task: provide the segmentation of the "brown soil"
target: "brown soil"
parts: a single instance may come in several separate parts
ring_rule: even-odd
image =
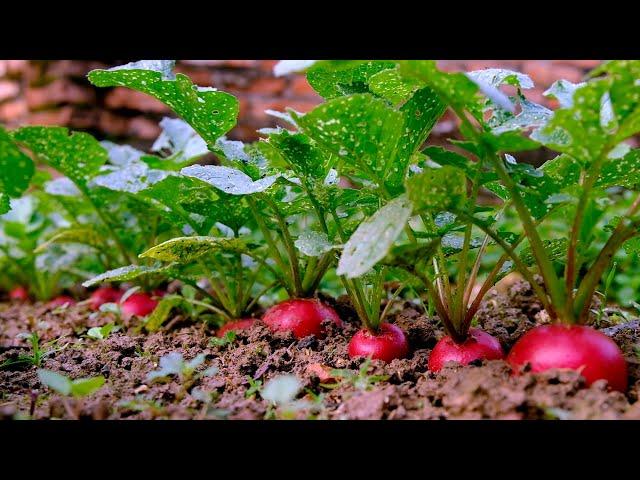
[[[630,367],[630,388],[626,394],[608,391],[604,380],[587,387],[577,372],[557,370],[538,375],[526,374],[514,377],[505,361],[493,361],[466,366],[450,364],[437,374],[426,371],[430,350],[444,333],[437,320],[427,318],[416,305],[408,303],[395,306],[389,320],[407,331],[412,351],[409,358],[386,363],[371,361],[366,374],[356,376],[364,361],[348,359],[347,341],[359,327],[347,302],[339,298],[335,305],[346,323],[342,330],[326,324],[327,334],[323,339],[309,337],[298,341],[289,334],[273,334],[260,322],[227,345],[215,346],[210,343],[213,333],[203,323],[191,323],[177,316],[169,324],[169,328],[154,334],[142,334],[136,320],[101,341],[86,337],[87,329],[114,321],[110,314],[93,315],[81,306],[53,312],[42,305],[0,304],[0,363],[31,351],[26,340],[15,338],[20,333],[37,331],[44,343],[59,338],[57,346],[65,348],[45,358],[42,367],[75,378],[103,375],[108,379],[101,389],[86,398],[65,398],[40,385],[35,366],[13,366],[0,369],[0,418],[187,419],[253,419],[276,418],[377,419],[640,419],[640,355],[640,321],[613,324],[622,317],[608,314],[601,322],[602,330],[622,347]],[[528,284],[519,281],[502,294],[495,292],[489,295],[478,315],[478,325],[498,338],[507,349],[528,329],[547,320]],[[293,374],[304,384],[296,402],[288,407],[273,408],[257,394],[248,395],[250,380],[265,382],[282,374]],[[148,382],[147,373],[157,370],[160,357],[175,350],[189,360],[202,353],[207,357],[193,378],[186,380],[173,377],[166,383]],[[335,373],[332,368],[353,373],[350,379]],[[201,374],[211,366],[219,370],[213,375]]]

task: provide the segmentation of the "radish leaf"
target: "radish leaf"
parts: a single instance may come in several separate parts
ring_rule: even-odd
[[[196,132],[206,141],[210,148],[214,146],[217,139],[223,135],[235,125],[238,112],[238,100],[231,95],[212,88],[195,87],[187,76],[179,73],[174,75],[172,70],[175,62],[166,60],[154,61],[149,60],[127,64],[106,70],[94,70],[88,74],[89,81],[99,87],[124,86],[152,96],[168,106],[193,127]]]
[[[366,273],[379,261],[385,257],[393,244],[402,232],[412,213],[413,208],[411,202],[403,195],[390,202],[360,224],[344,246],[344,250],[338,263],[337,274],[344,275],[348,278],[356,278]]]
[[[245,253],[249,251],[249,247],[243,240],[232,238],[225,238],[201,236],[191,236],[174,238],[151,248],[138,256],[141,258],[151,258],[165,262],[189,263],[207,254],[218,251],[237,253]]]

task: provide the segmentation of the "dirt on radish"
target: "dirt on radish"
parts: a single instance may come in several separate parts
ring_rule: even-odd
[[[629,366],[629,389],[624,393],[608,391],[603,380],[586,387],[584,379],[575,371],[553,370],[539,374],[512,375],[508,364],[501,360],[476,362],[466,366],[447,364],[438,374],[426,371],[430,352],[444,332],[436,319],[429,319],[411,302],[393,306],[388,321],[405,330],[411,350],[407,358],[386,363],[349,357],[347,349],[350,338],[360,327],[347,300],[324,298],[345,321],[341,329],[328,320],[324,338],[308,337],[297,340],[292,333],[272,332],[259,320],[251,328],[235,331],[235,339],[212,341],[216,333],[204,325],[176,315],[164,330],[151,334],[141,333],[139,319],[131,319],[102,341],[85,336],[88,329],[113,322],[116,318],[110,313],[94,314],[82,304],[54,310],[44,304],[0,304],[0,364],[30,349],[16,334],[37,331],[43,343],[62,337],[56,346],[62,349],[45,358],[41,367],[75,378],[103,375],[107,380],[103,388],[84,398],[65,398],[41,386],[34,366],[16,365],[0,369],[0,415],[6,419],[27,417],[33,409],[32,418],[153,419],[252,419],[275,418],[374,419],[640,419],[640,356],[640,321],[625,322],[611,313],[601,320],[602,330],[622,348]],[[506,350],[531,327],[548,321],[526,282],[516,282],[504,294],[490,293],[478,316],[478,326],[498,339]],[[210,372],[187,380],[174,376],[164,383],[148,381],[148,374],[158,369],[159,359],[172,352],[179,352],[186,361],[204,353],[205,359],[197,372]],[[294,375],[302,383],[295,404],[286,410],[274,408],[260,396],[267,382],[283,375]]]

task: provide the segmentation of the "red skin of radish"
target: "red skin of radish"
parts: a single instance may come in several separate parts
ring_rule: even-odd
[[[27,289],[23,286],[19,286],[12,289],[9,293],[9,297],[11,300],[26,301],[29,299],[29,294]]]
[[[492,360],[503,359],[505,355],[503,350],[498,340],[489,334],[479,329],[474,328],[470,328],[467,339],[461,344],[456,343],[450,336],[445,336],[439,341],[429,355],[428,367],[431,372],[439,372],[447,362],[454,361],[463,365],[467,365],[474,361],[482,359]]]
[[[565,325],[556,324],[535,327],[523,335],[513,347],[506,359],[517,373],[523,365],[530,363],[532,372],[540,372],[554,368],[574,369],[579,371],[586,380],[588,385],[599,379],[606,379],[612,389],[623,392],[627,391],[628,381],[627,365],[622,352],[616,343],[606,335],[590,327],[581,325]]]
[[[124,292],[120,290],[110,287],[100,287],[91,294],[90,299],[90,308],[95,311],[99,310],[100,306],[106,303],[115,303],[119,301],[122,296]]]
[[[72,305],[76,304],[76,300],[71,297],[66,295],[62,295],[55,298],[48,302],[48,307],[53,308],[57,308],[62,306],[66,304],[71,305]]]
[[[263,321],[272,331],[291,331],[295,337],[299,339],[311,335],[322,336],[324,333],[321,324],[326,319],[333,321],[337,326],[342,327],[342,321],[334,309],[324,304],[316,299],[291,299],[273,306],[264,314]]]
[[[396,358],[404,358],[407,354],[409,350],[408,342],[405,334],[402,329],[393,324],[383,323],[379,327],[378,332],[374,333],[366,329],[359,330],[352,338],[348,346],[348,353],[351,358],[362,356],[389,362]]]
[[[247,329],[251,327],[255,323],[255,319],[250,318],[248,319],[242,319],[234,321],[227,323],[221,327],[218,331],[216,335],[217,337],[222,338],[229,331],[235,331]]]
[[[124,319],[130,319],[133,315],[143,317],[149,315],[156,307],[159,302],[146,293],[136,292],[129,296],[121,305],[121,311]]]

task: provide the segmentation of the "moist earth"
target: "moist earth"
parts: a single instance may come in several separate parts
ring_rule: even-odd
[[[477,362],[467,366],[451,363],[435,374],[426,370],[430,351],[444,334],[438,318],[430,318],[414,303],[394,303],[388,320],[406,331],[411,348],[410,357],[388,363],[348,358],[347,342],[360,327],[347,299],[323,298],[337,309],[344,321],[342,330],[327,322],[325,338],[309,337],[297,340],[291,334],[273,333],[259,321],[250,329],[238,332],[232,343],[213,345],[214,330],[208,325],[176,315],[163,330],[148,335],[137,318],[121,324],[120,330],[99,341],[86,336],[89,328],[117,321],[111,313],[94,314],[82,305],[53,310],[44,305],[0,304],[0,364],[31,351],[27,340],[17,337],[19,333],[38,332],[44,350],[56,350],[45,358],[41,366],[75,379],[103,375],[107,380],[100,390],[84,398],[63,397],[40,384],[35,365],[8,365],[0,369],[0,418],[67,419],[259,419],[271,418],[358,419],[640,419],[640,322],[607,307],[598,321],[599,328],[619,344],[629,365],[630,387],[626,393],[608,391],[605,380],[587,386],[577,371],[554,370],[539,374],[526,373],[514,376],[504,361]],[[502,292],[491,291],[477,315],[477,325],[500,340],[507,350],[529,329],[549,320],[528,283],[518,281]],[[204,353],[205,359],[191,378],[170,377],[165,382],[149,381],[146,376],[157,369],[161,357],[172,352],[180,352],[186,361]],[[283,374],[294,374],[303,386],[294,402],[277,408],[259,396],[262,385]]]

